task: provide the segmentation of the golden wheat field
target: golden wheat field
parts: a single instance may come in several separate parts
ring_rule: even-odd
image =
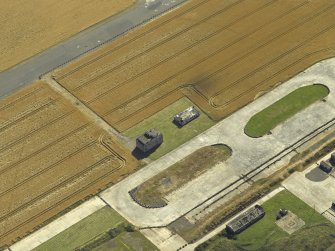
[[[136,2],[136,0],[0,0],[0,21],[1,25],[0,48],[0,72],[10,67],[75,34],[127,8]]]
[[[112,136],[102,129],[95,125],[93,121],[85,116],[74,106],[53,90],[45,82],[38,82],[27,87],[1,101],[0,106],[1,117],[0,126],[0,245],[9,244],[18,237],[26,234],[51,217],[78,201],[105,188],[109,184],[118,182],[124,176],[134,171],[137,166],[137,162],[127,150]]]
[[[191,0],[179,8],[133,31],[105,46],[54,72],[54,78],[58,82],[106,120],[118,130],[124,131],[185,95],[214,119],[221,119],[306,68],[318,61],[335,55],[335,21],[334,17],[335,1],[279,0],[262,1],[244,0],[231,0],[227,1],[217,0]]]

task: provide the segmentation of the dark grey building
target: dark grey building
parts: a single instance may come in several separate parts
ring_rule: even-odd
[[[324,161],[321,161],[320,165],[319,166],[320,169],[327,173],[330,173],[331,172],[333,168],[331,164]]]
[[[265,212],[261,206],[257,205],[256,206],[250,209],[243,213],[233,220],[226,225],[226,230],[228,234],[233,234],[231,235],[237,234],[241,232],[251,225],[258,221],[260,219],[265,215]]]
[[[136,139],[136,147],[142,151],[143,152],[147,152],[153,149],[158,147],[163,141],[163,136],[160,132],[155,129],[150,129],[143,134]]]
[[[200,112],[193,106],[191,107],[190,107],[185,110],[174,116],[173,122],[179,126],[181,127],[185,125],[195,119],[200,116]]]
[[[331,154],[331,159],[330,160],[333,165],[335,165],[335,152]]]

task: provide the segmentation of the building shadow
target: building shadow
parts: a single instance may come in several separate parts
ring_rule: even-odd
[[[141,160],[147,158],[158,149],[160,145],[157,146],[149,151],[145,152],[143,152],[139,149],[137,148],[133,148],[135,149],[131,152],[134,157],[138,160]]]

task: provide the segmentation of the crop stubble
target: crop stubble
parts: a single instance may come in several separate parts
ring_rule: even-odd
[[[0,52],[1,57],[0,66],[0,72],[10,67],[75,34],[125,9],[133,4],[135,0],[112,0],[114,1],[100,0],[91,1],[89,0],[73,1],[65,0],[38,0],[22,1],[2,0],[0,4],[0,22],[4,24],[1,29]]]
[[[54,45],[91,26],[125,9],[135,3],[135,0],[115,0],[111,1],[105,0],[83,0],[79,1],[59,0],[29,0],[31,1],[18,0],[14,1],[10,0],[2,0],[0,3],[0,21],[3,25],[1,30],[0,47],[0,72],[40,52],[49,47]]]
[[[335,23],[333,13],[335,3],[331,1],[291,1],[287,0],[257,1],[232,0],[228,1],[210,0],[208,1],[190,1],[174,11],[133,31],[98,50],[54,72],[55,79],[105,119],[119,131],[124,131],[185,95],[215,119],[221,119],[251,101],[261,93],[269,91],[277,84],[286,80],[319,60],[335,55]]]
[[[75,202],[106,187],[109,183],[119,181],[123,176],[133,171],[137,165],[130,153],[120,146],[118,142],[88,119],[43,82],[38,82],[14,94],[0,102],[1,119],[0,124],[0,205],[0,245],[9,244],[16,238],[25,234],[46,220]]]

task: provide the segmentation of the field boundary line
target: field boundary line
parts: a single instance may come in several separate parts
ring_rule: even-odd
[[[140,38],[143,37],[151,32],[172,21],[176,18],[182,16],[190,11],[191,11],[197,8],[202,5],[207,3],[212,0],[205,0],[203,1],[179,14],[174,16],[160,24],[157,25],[149,30],[142,33],[136,36],[136,37],[126,41],[120,45],[105,53],[89,61],[84,64],[79,66],[71,71],[57,78],[59,80],[60,80],[87,66],[88,65],[95,62],[100,59],[121,48],[122,48],[130,43],[135,41]],[[86,53],[96,49],[99,47],[108,43],[115,39],[115,38],[123,35],[129,31],[150,21],[163,14],[163,15],[173,9],[178,7],[183,4],[185,4],[186,3],[182,2],[177,5],[170,8],[165,12],[161,14],[156,15],[136,25],[122,33],[118,35],[113,37],[109,40],[83,53],[79,56],[72,59],[67,62],[68,64],[71,60],[72,61]],[[60,67],[61,65],[57,67],[56,67],[52,70],[47,72],[45,74],[49,73],[55,69]]]
[[[306,55],[295,61],[289,65],[278,71],[269,77],[257,83],[256,85],[241,93],[233,99],[232,99],[228,101],[223,104],[217,105],[218,104],[213,104],[212,108],[220,108],[229,104],[236,101],[236,100],[240,98],[256,87],[262,86],[261,85],[265,82],[275,77],[281,73],[289,69],[293,66],[299,63],[308,58],[320,53],[331,50],[334,50],[335,48],[330,47],[318,51],[312,52]]]
[[[147,92],[141,92],[143,93],[137,95],[133,98],[122,104],[103,114],[103,116],[106,116],[115,111],[125,106],[125,104],[129,103],[143,95],[147,94]],[[125,120],[136,113],[147,108],[147,107],[152,105],[155,102],[151,102],[151,103],[143,107],[139,110],[138,110],[134,113],[128,115],[122,119],[116,122],[116,124]],[[271,42],[275,40],[275,38],[274,38],[269,41],[268,41],[254,50],[248,53],[243,56],[242,57],[248,56],[250,54],[256,51],[261,47],[268,45]],[[230,64],[209,75],[209,77],[211,77],[217,74],[226,68],[227,68],[231,65]],[[282,33],[278,36],[286,35],[289,31],[290,32],[301,25],[299,24],[289,29],[289,30]],[[334,25],[333,25],[329,27],[328,27],[322,31],[313,36],[315,37],[315,38],[322,34],[326,31],[334,27]],[[311,19],[310,20],[315,18],[315,17],[319,16],[320,13],[318,13],[309,18]],[[155,89],[157,85],[148,89],[149,93],[150,92]],[[239,61],[242,58],[240,57],[238,60],[233,61],[234,64]],[[305,44],[306,43],[302,43],[296,47],[300,47],[299,48]],[[215,108],[214,104],[210,103],[210,105]],[[328,9],[327,7],[326,12],[330,10],[330,8]],[[321,10],[321,14],[325,13]],[[335,3],[331,6],[334,7]],[[161,97],[159,99],[155,99],[159,101]],[[287,53],[284,55],[288,54],[288,52],[284,52]],[[210,99],[209,98],[209,102],[212,100]],[[174,89],[171,93],[175,91]],[[304,23],[305,21],[301,22]],[[269,24],[268,22],[266,25]],[[309,42],[308,40],[305,41]],[[200,80],[203,81],[203,80],[204,79]]]
[[[160,82],[144,91],[143,92],[138,94],[132,98],[112,109],[103,114],[103,116],[109,115],[111,113],[123,107],[128,103],[132,102],[132,101],[137,99],[145,94],[149,93],[156,89],[160,86],[164,84],[174,78],[187,71],[204,62],[213,56],[217,54],[217,53],[226,49],[240,41],[262,29],[271,23],[272,22],[270,22],[258,27],[253,31],[243,36],[213,52],[204,58],[192,64],[178,72]],[[276,19],[272,21],[276,21],[285,16],[284,14]],[[91,102],[90,100],[88,104]]]
[[[218,34],[224,30],[228,28],[233,24],[238,22],[242,20],[246,17],[253,15],[255,11],[245,15],[229,24],[222,27],[205,37],[187,47],[181,52],[173,55],[163,60],[151,67],[124,81],[102,93],[87,101],[88,104],[92,103],[107,95],[110,92],[129,83],[139,77],[149,72],[154,68],[169,61],[171,59],[175,58],[207,40]],[[226,45],[211,53],[205,57],[201,59],[171,76],[161,81],[157,84],[149,88],[143,92],[138,95],[148,93],[152,89],[154,89],[160,86],[179,75],[205,61],[215,55],[219,52],[224,50],[228,48],[235,43],[241,39],[239,38],[234,41],[228,45]],[[256,12],[268,6],[276,1],[276,0],[259,7]],[[258,31],[260,29],[258,28],[247,35],[242,37],[246,37]],[[262,28],[268,25],[270,23],[266,23]],[[272,22],[276,20],[275,18]],[[282,15],[285,16],[286,14]],[[282,17],[278,18],[279,19]]]
[[[240,1],[225,7],[222,9],[204,18],[190,26],[181,31],[174,34],[170,36],[149,48],[137,54],[115,66],[90,79],[86,79],[81,82],[82,84],[71,90],[73,92],[77,91],[92,83],[97,80],[126,65],[136,59],[157,48],[169,42],[183,34],[202,24],[212,18],[223,13],[241,3],[246,0],[240,0]],[[176,57],[187,50],[204,41],[202,39],[188,46],[180,52],[178,52],[154,65],[147,69],[146,71],[154,68],[161,64],[166,62]],[[249,14],[243,17],[239,18],[233,22],[228,25],[226,25],[222,28],[218,29],[218,31],[212,33],[211,35],[207,36],[205,40],[215,35],[229,27],[233,23],[237,22],[242,19],[246,16],[249,16]],[[270,2],[266,3],[262,8],[272,4],[278,0],[273,0]],[[106,67],[98,68],[98,71],[105,69]],[[100,72],[93,72],[98,73]],[[250,13],[253,14],[253,12]]]
[[[267,63],[252,71],[243,77],[237,80],[230,85],[226,87],[227,88],[221,90],[218,93],[213,95],[210,100],[212,100],[219,95],[225,91],[234,87],[237,83],[249,78],[261,70],[262,70],[267,67],[274,63],[293,52],[302,47],[326,32],[332,29],[334,29],[335,25],[330,26],[308,38],[303,42],[289,50],[283,53],[277,57],[271,60]],[[215,103],[211,103],[213,107],[215,107]]]
[[[48,70],[41,74],[40,75],[40,80],[43,76],[53,72],[53,71],[66,65],[75,60],[80,58],[89,52],[95,51],[96,50],[100,47],[106,44],[110,43],[114,40],[119,37],[125,36],[129,31],[134,29],[145,24],[146,23],[160,16],[170,12],[173,9],[178,7],[183,4],[185,2],[181,2],[169,8],[168,8],[163,12],[159,14],[151,16],[151,17],[125,30],[116,35],[115,35],[103,42],[83,52],[76,56],[75,56],[68,60]],[[202,2],[206,2],[209,0],[206,0]]]

